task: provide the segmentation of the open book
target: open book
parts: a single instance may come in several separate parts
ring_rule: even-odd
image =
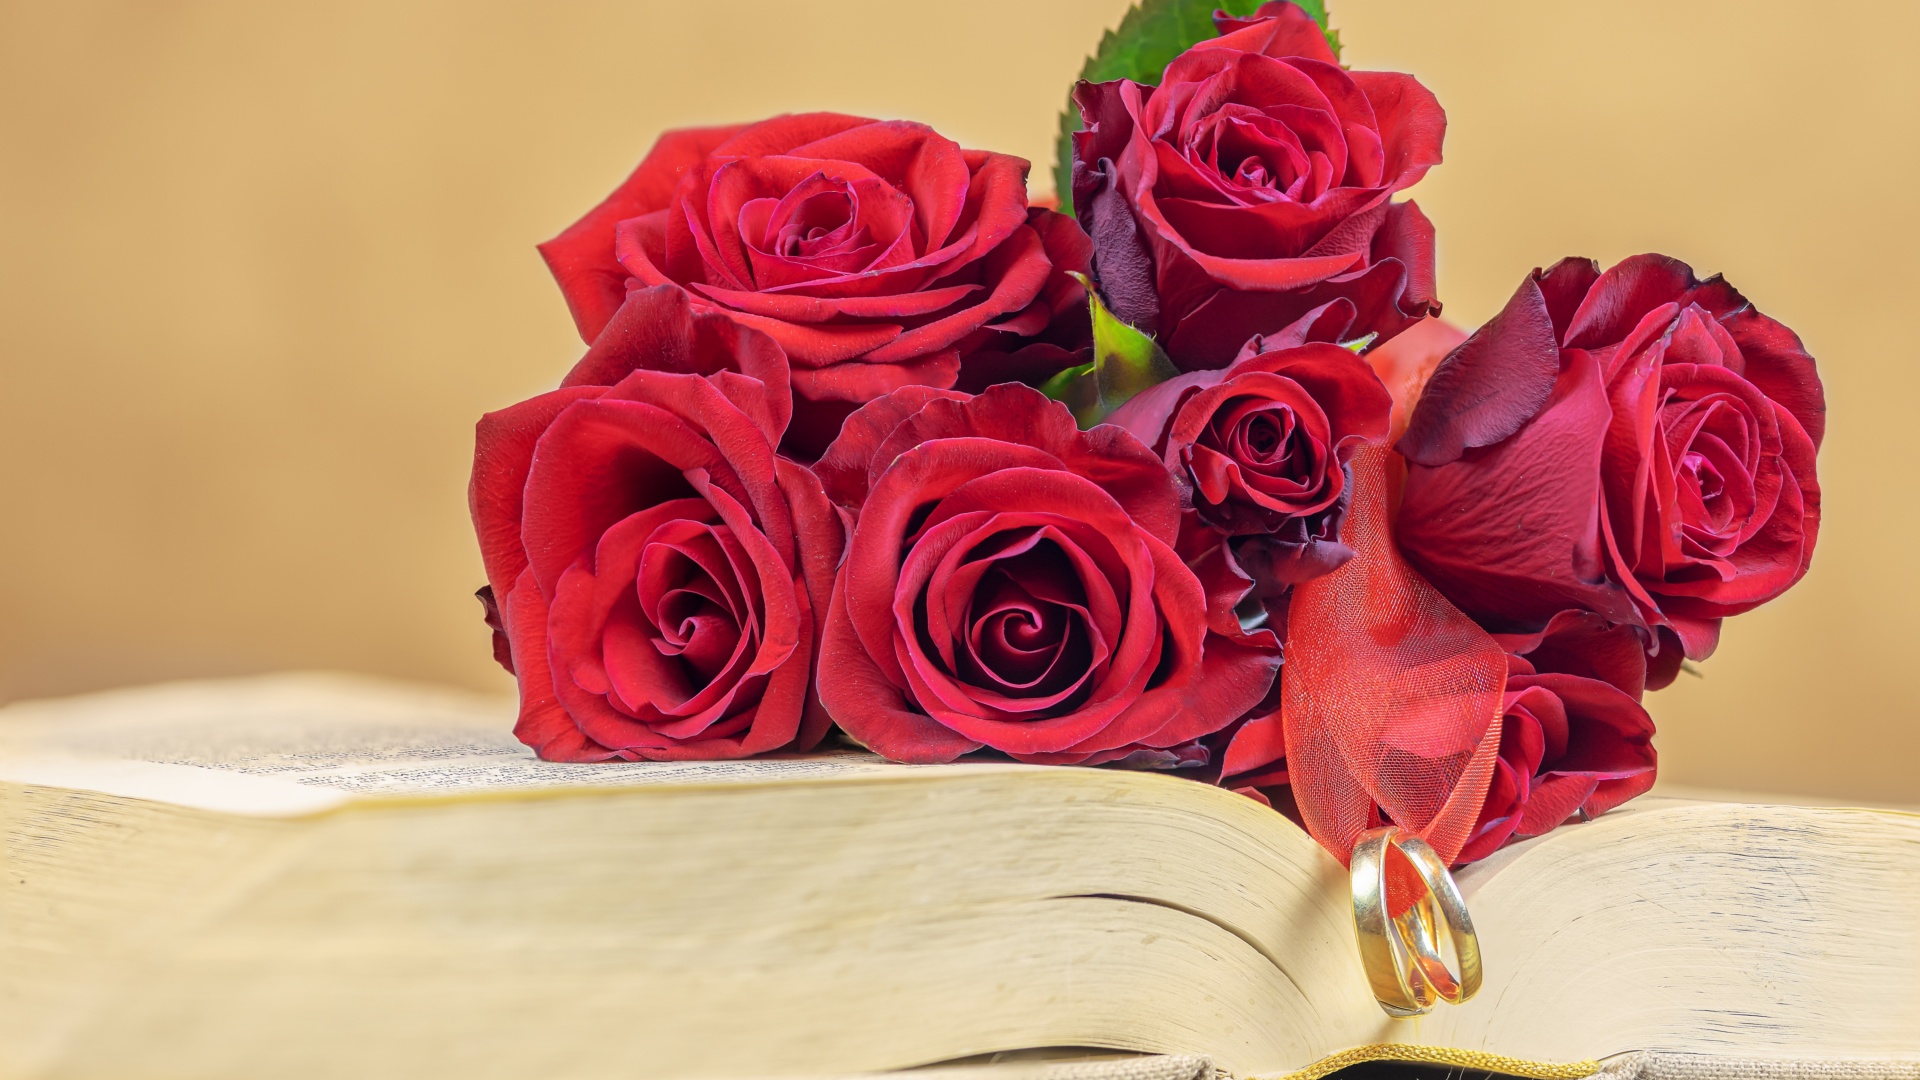
[[[1206,1055],[1235,1075],[1287,1073],[1357,1048],[1397,1043],[1504,1055],[1535,1071],[1635,1050],[1796,1059],[1920,1060],[1920,816],[1890,812],[1644,800],[1509,849],[1459,875],[1486,957],[1486,985],[1472,1002],[1415,1019],[1390,1020],[1371,998],[1356,954],[1346,872],[1285,818],[1238,795],[1172,776],[989,763],[907,768],[857,754],[743,763],[556,765],[537,762],[511,738],[509,703],[335,676],[284,676],[122,691],[0,709],[0,806],[7,834],[0,874],[0,1077],[602,1077],[808,1074],[888,1069],[1027,1047],[1094,1047]]]

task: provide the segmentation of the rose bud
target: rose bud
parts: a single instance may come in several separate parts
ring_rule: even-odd
[[[1813,361],[1790,330],[1757,310],[1719,277],[1701,283],[1685,264],[1663,256],[1642,254],[1603,273],[1589,260],[1569,259],[1529,277],[1502,312],[1459,347],[1436,370],[1397,448],[1410,462],[1396,536],[1407,557],[1448,599],[1497,633],[1535,633],[1562,610],[1583,610],[1647,632],[1650,689],[1670,683],[1682,659],[1710,656],[1722,621],[1781,594],[1807,572],[1820,520],[1815,455],[1824,428],[1824,398]]]
[[[1457,859],[1460,864],[1484,858],[1511,839],[1531,837],[1550,831],[1578,813],[1596,816],[1652,788],[1656,773],[1656,754],[1651,742],[1655,726],[1646,712],[1631,696],[1602,681],[1561,674],[1535,674],[1524,658],[1512,657],[1503,708],[1500,750],[1481,815]]]
[[[522,700],[516,735],[548,760],[731,758],[816,745],[830,723],[809,689],[819,632],[843,538],[840,520],[809,470],[774,455],[787,388],[760,381],[780,352],[772,342],[719,316],[690,316],[681,304],[689,325],[657,342],[656,363],[714,372],[633,370],[610,386],[575,384],[487,415],[479,424],[470,502],[489,582]],[[739,348],[730,360],[715,350],[728,340]]]
[[[1255,337],[1228,369],[1187,373],[1143,391],[1117,410],[1108,421],[1127,429],[1157,452],[1180,482],[1200,520],[1226,536],[1262,535],[1262,574],[1285,586],[1332,571],[1353,555],[1337,538],[1349,492],[1348,463],[1358,446],[1385,440],[1392,401],[1373,369],[1349,349],[1327,343],[1263,351],[1267,343]]]
[[[1201,42],[1170,62],[1157,88],[1126,81],[1079,85],[1074,92],[1086,129],[1074,136],[1073,196],[1075,213],[1094,241],[1096,275],[1116,316],[1156,336],[1182,370],[1224,368],[1252,335],[1272,333],[1337,296],[1357,304],[1360,331],[1390,336],[1423,315],[1435,313],[1432,226],[1413,203],[1390,201],[1440,162],[1446,117],[1432,94],[1409,75],[1341,69],[1319,27],[1296,4],[1266,3],[1250,18],[1217,17],[1221,37]]]
[[[1261,700],[1273,680],[1279,656],[1209,631],[1203,587],[1175,551],[1181,509],[1173,480],[1151,450],[1110,424],[1080,432],[1067,408],[1022,385],[1004,384],[975,397],[923,388],[900,390],[855,412],[817,467],[830,498],[857,516],[830,610],[819,676],[821,698],[846,733],[886,757],[909,762],[944,762],[985,746],[1036,764],[1090,764],[1129,758],[1139,751],[1179,748],[1224,727]]]
[[[594,343],[624,299],[630,278],[644,285],[679,284],[692,292],[698,310],[722,312],[778,340],[790,359],[797,418],[787,446],[809,459],[831,439],[841,418],[859,404],[904,385],[954,386],[968,355],[988,351],[1000,363],[1029,338],[1085,324],[1084,293],[1067,272],[1086,270],[1090,246],[1073,221],[1026,203],[1027,162],[1010,156],[963,149],[923,125],[823,114],[781,116],[750,125],[668,132],[622,185],[582,219],[540,248],[563,291],[584,340]],[[1071,343],[1066,351],[1041,350],[1013,366],[1071,362]]]

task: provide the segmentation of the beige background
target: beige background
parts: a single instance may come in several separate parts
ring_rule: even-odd
[[[298,666],[358,669],[504,690],[470,593],[482,577],[463,509],[472,421],[482,412],[551,386],[581,348],[532,248],[605,194],[665,127],[821,107],[927,121],[964,143],[1028,155],[1043,188],[1055,111],[1080,60],[1126,0],[636,0],[518,5],[388,0],[310,5],[195,0],[50,3],[6,0],[0,17],[0,700],[163,678]],[[1353,65],[1415,71],[1451,114],[1446,161],[1415,193],[1439,227],[1441,289],[1451,317],[1470,325],[1492,313],[1529,268],[1568,253],[1613,259],[1655,248],[1727,275],[1765,310],[1798,328],[1823,366],[1833,418],[1821,464],[1827,519],[1812,575],[1783,601],[1731,623],[1704,675],[1653,697],[1668,780],[1920,802],[1920,686],[1914,679],[1920,371],[1909,326],[1919,290],[1920,4],[1885,2],[1332,2]]]

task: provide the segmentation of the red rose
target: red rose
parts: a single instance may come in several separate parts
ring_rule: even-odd
[[[1649,790],[1656,779],[1656,754],[1651,742],[1655,726],[1646,712],[1631,696],[1603,681],[1562,674],[1535,674],[1525,660],[1513,656],[1503,704],[1501,746],[1482,813],[1456,861],[1464,863],[1484,858],[1511,839],[1540,836],[1581,812],[1593,817]]]
[[[470,502],[490,586],[522,695],[516,735],[549,760],[729,758],[817,744],[829,722],[809,691],[818,630],[843,542],[839,521],[811,472],[774,454],[788,390],[753,376],[779,373],[777,345],[718,316],[693,317],[672,290],[636,293],[660,318],[635,325],[656,347],[652,361],[681,371],[632,371],[610,386],[572,385],[488,415],[479,424]],[[618,362],[591,352],[581,368],[605,373]],[[603,334],[595,350],[615,342]]]
[[[1073,192],[1076,213],[1093,240],[1100,289],[1119,318],[1157,335],[1176,364],[1187,370],[1224,367],[1253,334],[1271,333],[1334,297],[1349,297],[1358,305],[1359,329],[1390,335],[1438,307],[1433,298],[1433,228],[1414,204],[1390,201],[1440,160],[1446,117],[1432,95],[1408,74],[1344,71],[1311,18],[1292,3],[1275,2],[1248,19],[1218,18],[1222,36],[1196,45],[1169,64],[1158,88],[1124,80],[1075,88],[1086,130],[1076,135]]]
[[[1631,257],[1604,274],[1591,261],[1570,259],[1529,277],[1502,313],[1467,340],[1435,372],[1398,447],[1411,462],[1397,532],[1406,556],[1455,604],[1497,631],[1536,631],[1560,610],[1584,610],[1652,634],[1649,686],[1666,685],[1684,655],[1698,660],[1713,652],[1721,620],[1778,596],[1807,571],[1820,519],[1814,456],[1824,428],[1824,397],[1814,363],[1792,331],[1760,313],[1721,278],[1699,282],[1686,265],[1661,255]]]
[[[1180,747],[1227,725],[1260,700],[1272,682],[1278,656],[1209,631],[1203,587],[1174,551],[1181,509],[1173,481],[1155,454],[1121,429],[1104,425],[1082,433],[1065,407],[1028,388],[1009,383],[975,397],[916,387],[876,400],[852,415],[817,467],[830,497],[858,514],[829,614],[818,682],[822,699],[846,733],[887,757],[912,762],[943,762],[986,745],[1028,762],[1075,764],[1118,760],[1140,751]]]
[[[1348,349],[1332,344],[1312,344],[1262,351],[1268,343],[1256,337],[1228,369],[1184,374],[1140,393],[1113,414],[1109,422],[1126,428],[1161,455],[1183,487],[1200,519],[1224,535],[1262,535],[1261,571],[1279,583],[1289,585],[1332,571],[1353,555],[1337,538],[1349,492],[1348,462],[1359,445],[1385,441],[1392,400],[1370,366]]]
[[[779,117],[744,126],[668,132],[620,188],[573,226],[541,247],[586,341],[594,342],[624,298],[629,277],[647,285],[678,284],[693,292],[699,310],[724,312],[778,340],[790,359],[798,414],[789,444],[810,455],[830,440],[839,420],[855,405],[904,385],[955,386],[964,358],[975,352],[1005,353],[1059,320],[1084,321],[1084,294],[1065,271],[1085,269],[1090,246],[1069,219],[1026,203],[1027,162],[1010,156],[963,149],[924,126],[822,113]]]

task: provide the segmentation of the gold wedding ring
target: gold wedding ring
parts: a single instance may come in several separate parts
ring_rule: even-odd
[[[1390,825],[1360,834],[1350,861],[1355,927],[1361,958],[1374,996],[1387,1014],[1398,1017],[1427,1014],[1440,999],[1456,1005],[1474,996],[1482,982],[1482,968],[1477,940],[1466,906],[1449,872],[1429,844]],[[1417,900],[1397,917],[1391,914],[1388,899],[1389,860],[1403,858],[1423,887]],[[1444,953],[1451,951],[1458,969],[1448,966]]]

